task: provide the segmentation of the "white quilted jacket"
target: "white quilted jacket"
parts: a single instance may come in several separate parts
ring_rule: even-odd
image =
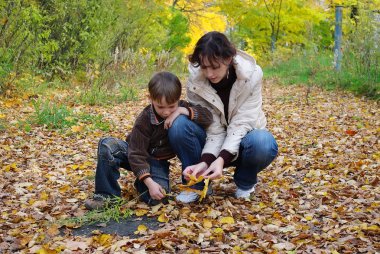
[[[209,109],[213,115],[213,123],[207,130],[207,139],[202,153],[210,153],[217,157],[221,150],[226,150],[235,155],[236,160],[239,150],[239,146],[242,138],[250,131],[254,129],[263,129],[266,125],[266,118],[262,110],[262,94],[261,94],[263,71],[257,64],[254,58],[242,51],[238,51],[237,55],[234,58],[233,63],[236,71],[237,79],[233,85],[230,94],[228,113],[228,122],[225,120],[223,104],[215,89],[213,89],[199,67],[193,67],[190,63],[189,68],[190,73],[187,85],[187,99],[194,104],[199,104]]]

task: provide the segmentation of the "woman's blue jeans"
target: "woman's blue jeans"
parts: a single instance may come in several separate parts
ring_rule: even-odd
[[[130,167],[127,154],[128,148],[128,143],[122,140],[110,137],[100,139],[98,146],[98,159],[95,178],[95,194],[99,194],[105,197],[121,197],[121,189],[118,180],[120,176],[119,168],[124,168],[130,171]],[[149,161],[150,167],[150,172],[153,180],[159,184],[168,192],[170,192],[169,177],[169,169],[170,163],[166,160],[156,160],[150,157]],[[136,179],[135,184],[137,191],[141,194],[140,199],[149,204],[154,205],[160,202],[152,199],[151,200],[148,189],[144,183]]]
[[[274,159],[277,155],[278,151],[278,146],[272,134],[266,130],[256,129],[249,132],[241,141],[238,158],[228,166],[232,166],[236,167],[234,175],[234,180],[237,186],[238,187],[243,190],[247,190],[253,187],[257,182],[257,174],[268,166]],[[174,122],[172,126],[169,130],[169,136],[170,144],[182,163],[182,170],[184,170],[187,166],[199,163],[203,147],[205,143],[206,135],[205,130],[184,116],[179,116]],[[202,187],[202,185],[198,185],[197,189]]]

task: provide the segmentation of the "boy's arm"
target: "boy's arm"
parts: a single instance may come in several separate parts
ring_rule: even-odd
[[[190,119],[198,124],[204,128],[206,128],[210,125],[211,125],[213,121],[213,117],[211,112],[206,108],[198,104],[198,105],[193,104],[186,101],[181,101],[180,106],[185,108],[188,110],[189,114],[188,113],[189,119]]]
[[[143,111],[137,118],[134,125],[132,130],[128,137],[128,160],[130,168],[136,177],[140,180],[145,177],[150,175],[150,166],[148,162],[149,155],[148,151],[151,137],[153,130],[150,126],[148,117],[147,112]]]

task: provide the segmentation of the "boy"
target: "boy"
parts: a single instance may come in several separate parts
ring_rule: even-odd
[[[92,199],[86,200],[85,205],[88,210],[104,208],[106,202],[115,197],[121,197],[121,190],[117,181],[120,176],[119,168],[122,167],[132,171],[136,177],[135,186],[140,195],[140,199],[150,205],[158,204],[165,196],[165,192],[170,192],[169,179],[169,164],[168,160],[176,156],[173,151],[169,143],[168,134],[168,130],[178,116],[184,115],[202,127],[207,128],[212,122],[212,114],[206,109],[198,105],[192,105],[185,101],[180,100],[181,92],[181,84],[178,78],[174,74],[167,72],[159,72],[153,76],[148,85],[149,95],[151,104],[142,111],[137,118],[132,131],[125,141],[114,138],[104,138],[100,140],[98,147],[98,160],[95,179],[95,193]]]

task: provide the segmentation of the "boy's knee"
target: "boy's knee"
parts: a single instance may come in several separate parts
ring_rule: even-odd
[[[107,160],[112,161],[113,159],[112,151],[116,150],[118,144],[115,138],[108,137],[106,138],[101,138],[98,144],[98,157],[102,159],[106,159]]]

